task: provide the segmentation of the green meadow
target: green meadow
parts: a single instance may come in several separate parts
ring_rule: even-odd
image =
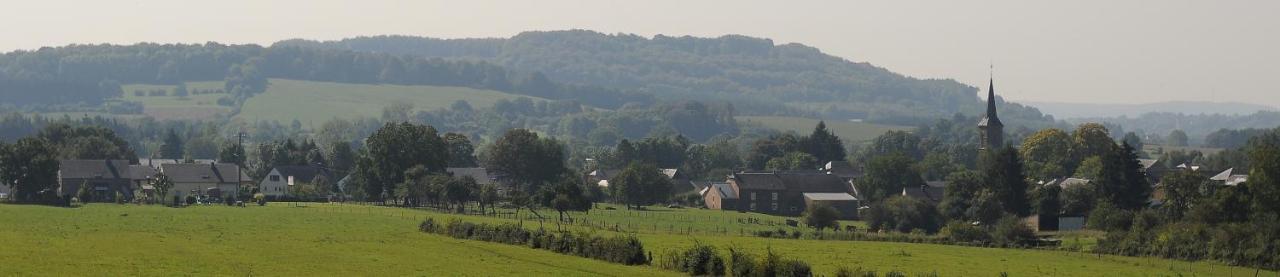
[[[892,269],[912,275],[937,272],[940,276],[996,276],[1002,272],[1015,276],[1252,276],[1255,270],[1206,262],[1193,263],[1160,259],[1121,257],[1052,250],[1003,249],[908,243],[767,239],[734,233],[682,232],[652,228],[622,228],[616,231],[584,224],[562,225],[502,217],[448,214],[427,210],[340,204],[309,204],[273,203],[265,207],[254,206],[242,208],[219,206],[178,208],[107,204],[94,204],[74,209],[0,204],[0,244],[6,247],[0,254],[0,275],[477,275],[660,276],[677,274],[650,266],[625,266],[517,246],[454,239],[417,231],[417,224],[428,217],[441,221],[458,220],[486,223],[517,223],[529,228],[561,229],[606,234],[634,234],[658,260],[665,253],[701,242],[725,251],[730,245],[758,254],[770,251],[808,262],[819,275],[830,275],[839,267],[872,269],[883,273]],[[657,225],[672,224],[678,218],[713,217],[705,225],[737,226],[735,217],[757,217],[763,221],[782,218],[692,209],[656,210],[637,212],[593,210],[598,216]],[[685,223],[686,227],[707,230],[714,228]],[[553,211],[538,211],[549,219],[557,216]],[[576,212],[577,221],[592,217]]]

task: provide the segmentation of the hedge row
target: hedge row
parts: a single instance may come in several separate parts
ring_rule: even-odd
[[[573,255],[615,263],[630,265],[648,264],[649,260],[646,256],[643,246],[639,240],[633,236],[620,236],[606,237],[583,233],[577,234],[566,232],[548,232],[544,230],[529,231],[513,224],[490,225],[473,223],[457,220],[453,220],[442,226],[438,224],[432,219],[428,218],[419,225],[420,231],[445,235],[455,238],[494,242],[515,245],[525,245],[535,249],[543,249],[559,253]]]
[[[802,261],[784,258],[770,250],[764,256],[758,257],[732,247],[728,249],[730,253],[728,261],[718,254],[714,247],[699,244],[682,251],[670,251],[660,263],[663,268],[687,273],[691,276],[728,276],[742,277],[787,276],[808,277],[814,275],[810,266]]]
[[[1259,221],[1250,223],[1230,223],[1214,226],[1201,223],[1179,222],[1156,227],[1143,227],[1136,223],[1129,231],[1120,230],[1108,232],[1105,238],[1100,240],[1094,250],[1100,253],[1131,256],[1155,256],[1165,258],[1193,261],[1209,259],[1219,261],[1231,265],[1257,267],[1274,270],[1280,268],[1280,226],[1274,222]]]

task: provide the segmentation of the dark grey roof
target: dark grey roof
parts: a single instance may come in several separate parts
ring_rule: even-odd
[[[96,178],[111,179],[129,179],[133,176],[129,173],[129,163],[125,160],[61,160],[59,168],[59,177],[65,179],[92,179]]]
[[[130,174],[132,179],[137,180],[144,180],[150,178],[158,173],[157,169],[150,166],[144,165],[130,165],[129,168]]]
[[[831,161],[824,166],[824,170],[829,174],[835,175],[842,178],[855,178],[859,177],[863,175],[861,171],[853,166],[850,162],[846,161]]]
[[[933,202],[937,202],[941,200],[944,192],[944,188],[925,185],[926,186],[914,187],[904,187],[901,195]]]
[[[161,167],[161,172],[168,176],[176,183],[236,183],[236,177],[237,172],[241,172],[241,181],[248,181],[251,179],[241,171],[237,170],[237,165],[233,164],[219,163],[217,164],[163,164]]]
[[[732,176],[740,188],[745,189],[778,190],[785,190],[806,193],[823,193],[848,192],[848,185],[839,177],[819,171],[783,171],[781,172],[747,172],[737,173]]]
[[[718,193],[722,199],[737,199],[738,197],[737,193],[733,191],[733,189],[731,185],[727,183],[713,183],[706,187],[709,193]]]
[[[310,182],[316,178],[316,176],[323,176],[331,182],[335,182],[335,181],[331,173],[325,168],[314,166],[304,166],[278,166],[274,169],[286,178],[292,176],[296,182]]]
[[[471,168],[446,168],[446,171],[455,177],[469,176],[473,178],[479,184],[490,184],[494,183],[494,179],[488,173],[487,169],[480,167],[473,167]]]

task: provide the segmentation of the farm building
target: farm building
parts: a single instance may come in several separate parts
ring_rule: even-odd
[[[857,216],[857,211],[859,203],[857,199],[848,193],[803,193],[804,202],[806,207],[811,207],[818,204],[823,204],[828,205],[836,209],[839,213],[841,219],[855,219]]]
[[[805,193],[814,193],[849,194],[850,196],[840,201],[853,201],[852,205],[857,206],[857,199],[851,195],[852,189],[851,184],[834,175],[819,171],[785,171],[781,172],[742,172],[731,175],[727,182],[738,197],[733,206],[722,205],[720,209],[757,212],[771,214],[793,216],[798,215],[806,209]],[[823,196],[832,199],[828,194]]]
[[[194,194],[205,195],[215,190],[220,196],[231,195],[240,188],[252,184],[252,180],[234,164],[220,163],[198,164],[161,164],[161,172],[170,177],[174,184],[170,191],[170,195],[185,196]],[[240,175],[237,181],[236,175]]]
[[[944,191],[946,183],[942,181],[929,181],[923,186],[913,188],[909,187],[904,187],[901,195],[927,201],[936,204],[941,201]]]
[[[91,199],[79,199],[85,202],[108,202],[116,200],[117,194],[126,198],[132,198],[134,181],[130,169],[129,161],[123,160],[60,160],[58,179],[60,187],[59,195],[76,195],[82,186],[88,186]]]
[[[732,207],[736,205],[737,195],[729,183],[710,183],[699,192],[702,197],[705,204],[708,209],[716,209],[718,210],[725,206]]]
[[[259,184],[259,192],[269,196],[283,196],[289,194],[289,186],[298,183],[308,183],[316,181],[318,177],[322,177],[329,182],[338,182],[334,178],[330,171],[322,167],[305,166],[280,166],[273,168]]]

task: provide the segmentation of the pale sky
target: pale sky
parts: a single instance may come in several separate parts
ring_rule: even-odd
[[[738,34],[774,39],[775,43],[799,42],[850,60],[869,62],[906,75],[925,78],[951,78],[985,88],[989,63],[994,63],[998,94],[1015,101],[1054,101],[1108,103],[1156,102],[1169,100],[1239,102],[1280,105],[1280,0],[1189,1],[1185,0],[1139,1],[1108,0],[1062,1],[1005,0],[991,1],[699,1],[688,0],[584,1],[545,0],[527,1],[406,1],[384,0],[336,1],[221,0],[217,1],[155,0],[114,1],[0,0],[0,52],[76,43],[206,42],[269,44],[282,39],[299,38],[328,40],[365,35],[395,34],[449,38],[474,37],[506,37],[528,30],[586,29],[614,33],[714,36]]]

